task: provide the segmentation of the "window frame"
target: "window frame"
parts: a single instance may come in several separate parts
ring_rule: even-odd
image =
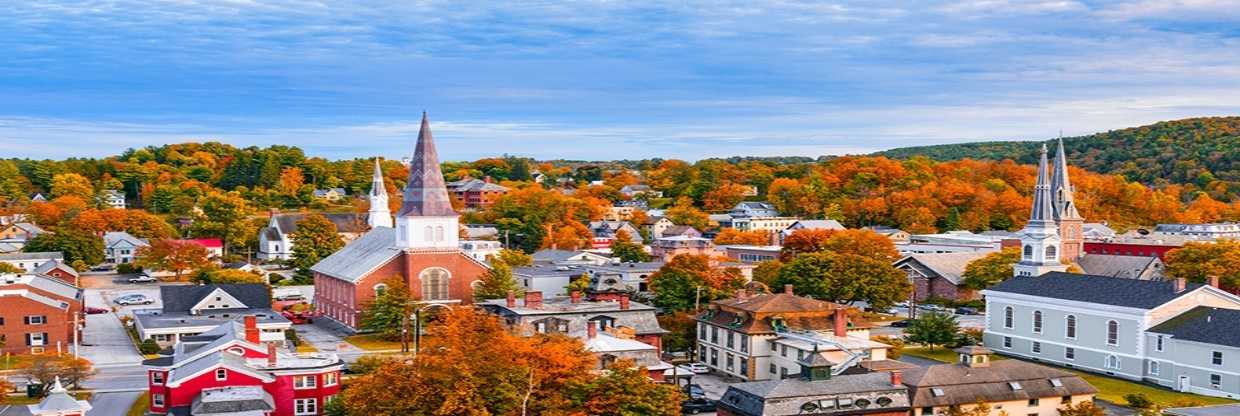
[[[227,380],[227,377],[228,373],[227,369],[221,368],[217,368],[214,375],[216,381],[223,381]]]
[[[294,415],[299,416],[312,416],[318,414],[318,402],[317,398],[294,398]]]
[[[1212,365],[1222,366],[1224,363],[1223,351],[1212,351],[1211,360]]]
[[[1036,334],[1043,334],[1043,313],[1039,310],[1035,310],[1032,314],[1032,323],[1031,321],[1032,332]]]
[[[293,386],[294,390],[305,390],[317,388],[318,381],[316,375],[295,375],[293,378]]]
[[[1014,308],[1011,306],[1005,306],[1004,311],[1004,329],[1013,329],[1014,325]]]
[[[1077,319],[1075,315],[1071,314],[1065,316],[1065,339],[1077,339]]]
[[[1119,325],[1118,321],[1114,320],[1108,320],[1106,330],[1106,342],[1108,346],[1119,346]]]

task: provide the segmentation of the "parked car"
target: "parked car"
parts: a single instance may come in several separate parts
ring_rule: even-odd
[[[153,277],[146,274],[143,274],[138,276],[127,279],[129,283],[152,283],[157,281],[157,279]]]
[[[274,301],[304,301],[305,299],[303,295],[299,292],[291,292],[287,293],[281,293],[274,296]]]
[[[951,312],[948,308],[938,305],[928,304],[922,304],[918,305],[918,309],[925,311],[938,312]]]
[[[109,264],[103,264],[91,268],[90,270],[96,272],[105,272],[113,270],[116,266]]]
[[[965,315],[979,315],[980,313],[976,308],[968,307],[958,307],[955,311],[956,314]]]
[[[710,369],[703,363],[693,363],[686,365],[693,373],[698,374],[705,374],[710,372]]]
[[[83,311],[87,314],[103,314],[111,312],[111,310],[106,308],[94,307],[85,307]]]
[[[900,328],[904,328],[909,326],[911,322],[911,320],[901,320],[899,321],[895,321],[890,324],[890,327]]]
[[[114,303],[124,306],[129,305],[148,305],[153,303],[152,299],[142,294],[126,294],[114,299]]]
[[[705,398],[705,393],[701,386],[697,384],[689,384],[683,387],[683,391],[691,398],[689,399]]]
[[[704,412],[716,412],[716,401],[704,398],[695,398],[693,399],[683,401],[681,406],[682,410],[682,414],[696,414]]]

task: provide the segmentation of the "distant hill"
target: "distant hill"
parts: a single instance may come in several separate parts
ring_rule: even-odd
[[[1214,198],[1225,201],[1233,201],[1240,197],[1240,117],[1207,117],[1161,122],[1151,125],[1111,131],[1085,136],[1064,138],[1070,164],[1090,171],[1123,175],[1130,180],[1152,185],[1181,184],[1192,190],[1204,190]],[[1036,163],[1038,149],[1043,142],[984,142],[900,148],[875,153],[889,158],[902,159],[923,156],[939,161],[963,159],[995,160],[1012,159],[1019,163]]]

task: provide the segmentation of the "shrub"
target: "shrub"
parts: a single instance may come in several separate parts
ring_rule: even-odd
[[[889,345],[892,347],[887,351],[887,359],[892,360],[898,360],[902,354],[905,343],[902,339],[895,337],[876,336],[872,337],[874,341]]]
[[[155,340],[151,338],[147,338],[139,344],[139,348],[140,353],[145,354],[154,354],[159,352],[161,348]]]
[[[131,263],[123,263],[116,266],[117,273],[122,274],[130,274],[142,272],[140,268]]]
[[[290,328],[285,331],[285,339],[295,347],[300,345],[301,341],[296,332],[295,328]]]
[[[1154,403],[1143,394],[1139,393],[1135,393],[1129,394],[1123,396],[1129,406],[1133,408],[1142,409],[1150,408]]]

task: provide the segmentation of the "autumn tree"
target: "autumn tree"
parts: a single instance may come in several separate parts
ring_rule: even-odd
[[[651,257],[645,250],[642,244],[632,241],[632,236],[625,230],[619,230],[616,235],[610,246],[612,256],[618,258],[624,262],[643,262],[650,261]]]
[[[65,386],[77,386],[94,375],[95,371],[88,360],[81,358],[74,358],[69,355],[37,354],[32,356],[30,365],[19,372],[34,383],[42,385],[40,396],[46,396],[54,386],[54,382],[58,377]]]
[[[29,240],[21,249],[26,252],[61,252],[64,257],[64,261],[68,264],[80,263],[89,266],[104,262],[104,245],[101,237],[92,233],[73,230],[63,230],[59,232],[41,234]]]
[[[590,219],[591,209],[586,203],[578,199],[568,197],[556,190],[546,190],[536,185],[512,191],[497,199],[482,215],[482,221],[496,224],[501,233],[507,233],[514,243],[527,253],[531,253],[541,248],[554,246],[565,249],[572,249],[584,246],[592,236],[584,223]]]
[[[10,263],[5,262],[0,264],[0,274],[20,274],[25,273],[25,270],[14,265]]]
[[[93,201],[96,195],[92,183],[88,178],[76,173],[66,173],[54,175],[51,187],[51,197],[74,196],[86,200]]]
[[[609,416],[650,415],[677,415],[681,413],[681,397],[678,391],[670,386],[651,382],[643,369],[634,366],[631,360],[621,360],[610,367],[600,376],[574,388],[571,396],[575,406],[575,411],[590,415]]]
[[[744,200],[746,192],[750,189],[748,186],[728,181],[720,184],[716,187],[706,192],[703,196],[703,208],[708,211],[716,212],[729,210],[738,203]]]
[[[891,240],[885,236],[865,229],[830,230],[814,229],[801,229],[793,232],[785,238],[780,255],[781,260],[787,262],[801,254],[828,251],[836,253],[842,253],[855,254],[890,262],[897,260],[900,256]]]
[[[253,207],[236,191],[227,193],[212,193],[203,198],[201,205],[204,218],[194,223],[200,234],[222,237],[225,243],[225,251],[229,246],[247,241],[249,236],[253,235],[256,230],[251,227],[244,226],[248,218],[253,212]]]
[[[959,405],[952,405],[947,408],[944,414],[946,416],[991,416],[991,407],[988,403],[981,399],[977,399],[979,400],[971,406],[966,408]],[[1007,411],[1000,411],[999,416],[1008,416]]]
[[[683,254],[675,257],[648,278],[650,289],[655,295],[654,304],[672,311],[682,311],[694,309],[695,303],[706,304],[713,300],[729,297],[736,290],[742,288],[745,282],[738,269],[715,267],[708,256]]]
[[[583,293],[589,290],[591,286],[591,277],[587,274],[584,274],[572,279],[566,288],[566,292],[571,293],[575,291]]]
[[[661,339],[663,347],[666,351],[689,351],[693,349],[695,345],[697,324],[694,316],[692,312],[679,312],[675,313],[658,315],[657,319],[661,328],[668,331]]]
[[[1009,247],[997,252],[990,253],[983,257],[972,261],[965,267],[962,283],[964,287],[974,290],[982,290],[1014,276],[1014,265],[1020,261],[1020,247]]]
[[[297,232],[293,235],[292,246],[292,265],[297,268],[294,279],[301,284],[308,284],[313,278],[313,272],[309,269],[323,259],[334,253],[343,247],[344,243],[337,231],[336,225],[321,214],[310,214],[297,222]]]
[[[1183,278],[1195,282],[1204,282],[1211,276],[1218,276],[1223,286],[1231,288],[1240,287],[1240,241],[1225,239],[1211,243],[1207,242],[1188,242],[1182,247],[1169,251],[1166,256],[1166,273],[1173,278]]]
[[[124,231],[138,238],[154,239],[161,238],[167,238],[175,234],[175,229],[160,217],[142,210],[130,209],[107,209],[103,210],[85,210],[69,221],[69,226],[76,230],[87,231],[98,234],[111,231]]]
[[[143,268],[173,272],[175,281],[182,281],[183,274],[192,270],[202,268],[209,264],[207,248],[193,241],[163,239],[151,241],[150,245],[145,247],[139,247],[135,255],[135,264]]]
[[[755,230],[743,231],[733,228],[724,228],[714,237],[714,243],[718,245],[768,245],[772,243],[771,238],[771,233],[764,230]]]
[[[280,191],[286,195],[295,196],[304,184],[304,177],[302,169],[297,167],[285,167],[281,172],[279,182]]]
[[[708,228],[710,224],[709,217],[707,213],[695,207],[691,198],[683,196],[677,199],[674,206],[666,210],[666,217],[675,224],[691,226],[699,230],[704,230]]]
[[[501,249],[499,252],[490,258],[490,262],[501,262],[512,267],[525,267],[533,265],[533,260],[532,256],[519,250],[507,249]]]
[[[890,261],[857,254],[826,251],[799,255],[782,268],[774,286],[781,287],[788,284],[793,284],[796,294],[850,305],[858,301],[863,301],[875,308],[885,308],[907,297],[912,288],[905,274],[894,267]]]
[[[510,291],[518,296],[522,295],[524,291],[514,278],[511,266],[502,262],[492,262],[491,267],[480,276],[478,284],[473,291],[473,296],[476,301],[505,298]]]
[[[756,264],[752,272],[753,281],[762,283],[768,286],[768,287],[774,284],[779,275],[780,271],[784,264],[778,260],[766,260]]]
[[[412,298],[404,277],[397,275],[384,280],[382,284],[382,289],[378,289],[374,300],[363,306],[361,325],[365,330],[378,334],[383,338],[389,340],[399,339],[403,328],[404,319],[409,313],[409,304]]]
[[[1097,405],[1092,401],[1082,401],[1074,405],[1070,403],[1065,404],[1063,408],[1059,409],[1059,416],[1105,416],[1106,414],[1105,409]]]
[[[217,269],[213,270],[205,270],[198,274],[197,278],[200,282],[218,284],[266,284],[265,279],[259,274],[237,269]]]

